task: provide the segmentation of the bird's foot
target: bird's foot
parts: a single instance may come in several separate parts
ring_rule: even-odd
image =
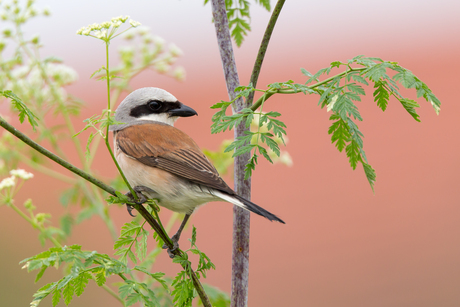
[[[169,245],[164,244],[162,247],[163,249],[167,249],[168,254],[170,258],[174,258],[175,257],[175,253],[174,252],[179,249],[179,245],[178,243],[180,236],[177,236],[177,234],[172,237],[171,238],[171,239],[173,243],[173,248],[170,249],[168,246]]]
[[[135,199],[130,191],[125,194],[128,197],[135,203],[139,205],[141,205],[147,201],[147,198],[141,193],[146,191],[148,192],[152,192],[153,190],[144,186],[135,186],[133,189],[136,193],[139,199],[137,200]],[[130,216],[134,217],[137,215],[133,215],[131,211],[135,208],[133,206],[127,203],[126,205],[128,213],[130,214]]]

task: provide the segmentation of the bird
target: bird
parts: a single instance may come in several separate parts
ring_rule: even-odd
[[[182,231],[190,216],[197,207],[212,201],[225,201],[262,216],[271,221],[275,221],[285,224],[280,218],[250,201],[240,196],[231,189],[220,176],[216,169],[204,154],[194,140],[182,131],[173,126],[179,117],[189,117],[198,115],[196,111],[190,107],[185,105],[174,96],[165,90],[154,87],[144,87],[136,90],[127,95],[117,108],[115,114],[115,124],[110,126],[109,130],[113,132],[114,146],[114,154],[119,165],[129,183],[137,194],[142,193],[147,199],[157,199],[159,205],[175,212],[186,214],[184,219],[175,235],[171,238],[174,244],[173,250],[168,250],[169,255],[173,257],[171,252],[178,248],[178,242]],[[128,210],[131,215],[131,207],[127,205]]]

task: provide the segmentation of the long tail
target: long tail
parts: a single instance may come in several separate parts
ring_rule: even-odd
[[[269,212],[263,208],[240,196],[235,194],[236,195],[231,195],[218,191],[213,191],[213,194],[226,201],[232,203],[237,206],[255,213],[264,217],[270,220],[271,221],[276,221],[284,224],[286,223],[275,215]]]

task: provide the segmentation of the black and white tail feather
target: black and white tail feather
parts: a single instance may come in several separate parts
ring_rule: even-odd
[[[276,221],[285,224],[285,222],[273,214],[263,208],[248,200],[236,194],[235,195],[231,195],[217,191],[213,191],[213,194],[218,197],[239,207],[257,214],[266,218],[272,221]]]

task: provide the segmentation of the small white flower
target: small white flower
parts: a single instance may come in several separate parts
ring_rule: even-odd
[[[94,23],[90,26],[91,30],[101,30],[102,28],[102,26],[100,24]]]
[[[86,28],[82,31],[82,35],[88,36],[89,34],[90,36],[91,30],[90,28]]]
[[[37,12],[34,8],[30,8],[29,12],[28,12],[32,17],[37,15]]]
[[[336,102],[338,98],[338,95],[334,95],[336,96],[332,97],[331,101],[328,105],[327,108],[327,112],[331,111],[333,109],[334,105]]]
[[[184,81],[185,79],[186,73],[184,68],[179,66],[178,67],[177,66],[173,72],[173,75],[176,80],[180,81]]]
[[[45,16],[50,16],[51,14],[51,12],[49,8],[45,8],[45,10],[44,8],[42,14]]]
[[[135,28],[136,27],[140,26],[142,24],[139,22],[135,21],[131,19],[129,22],[131,26]]]
[[[170,44],[169,46],[169,50],[170,54],[174,57],[178,57],[182,55],[183,53],[181,49],[174,44]]]
[[[148,34],[144,35],[142,37],[144,43],[147,44],[148,44],[154,41],[154,37],[152,35]]]
[[[29,262],[25,262],[27,263],[20,269],[25,269],[29,267]]]
[[[142,26],[137,29],[137,30],[140,35],[144,35],[149,34],[150,30],[149,28],[145,26]]]
[[[125,40],[129,40],[134,39],[135,35],[132,31],[129,31],[125,33],[124,32],[123,37]]]
[[[292,158],[288,152],[284,151],[281,152],[281,153],[278,161],[283,164],[289,167],[291,167],[293,165],[293,161]]]
[[[164,47],[165,41],[164,39],[158,36],[154,36],[153,39],[153,41],[158,48],[161,49]]]
[[[163,61],[159,62],[154,65],[155,70],[159,73],[162,74],[162,73],[166,73],[169,69],[169,65]]]
[[[117,22],[121,20],[122,16],[117,16],[119,17],[114,17],[110,20],[113,22]]]
[[[1,190],[7,187],[11,187],[15,185],[15,177],[13,176],[3,179],[0,183],[0,190]]]
[[[76,33],[79,35],[82,35],[84,30],[85,30],[85,27],[81,27],[79,30],[78,29]]]
[[[117,28],[121,26],[122,24],[122,22],[118,20],[116,21],[112,21],[112,26],[115,28]]]
[[[112,23],[107,21],[100,24],[101,26],[101,30],[102,28],[106,29],[109,29],[112,24]]]
[[[99,30],[96,34],[95,32],[95,35],[97,38],[102,39],[106,37],[107,31],[108,30],[104,30],[100,31]]]
[[[21,169],[17,169],[15,170],[11,170],[10,173],[11,176],[18,177],[22,179],[27,180],[34,177],[34,174],[24,171],[26,170]]]
[[[52,77],[61,84],[65,85],[66,84],[70,84],[74,82],[78,79],[78,75],[76,71],[72,68],[63,64],[50,63],[46,66],[47,74],[51,77]]]

